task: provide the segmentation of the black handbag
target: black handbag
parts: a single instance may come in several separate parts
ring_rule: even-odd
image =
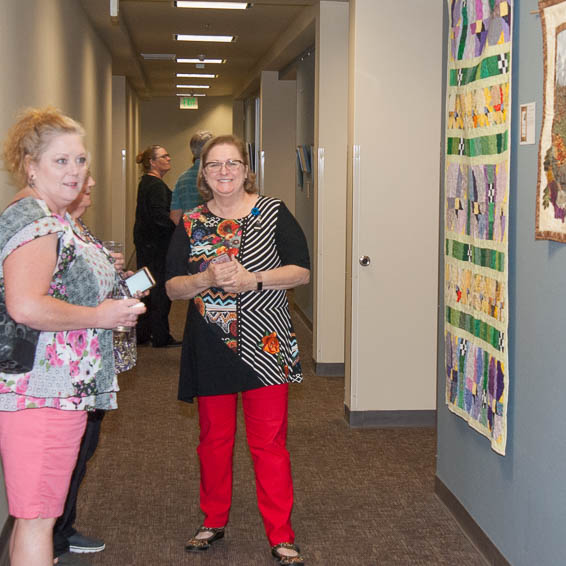
[[[18,374],[30,371],[33,367],[36,349],[40,331],[30,328],[24,324],[16,323],[9,315],[7,311],[5,301],[3,295],[0,298],[0,372],[11,374]]]

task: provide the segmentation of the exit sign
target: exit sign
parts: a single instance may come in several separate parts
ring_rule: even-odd
[[[198,99],[195,97],[180,97],[180,109],[198,109]]]

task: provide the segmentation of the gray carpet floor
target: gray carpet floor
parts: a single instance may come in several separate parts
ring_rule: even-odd
[[[289,442],[295,486],[294,529],[308,566],[442,565],[483,566],[485,562],[434,494],[435,431],[431,429],[351,429],[344,420],[344,378],[315,377],[310,353],[312,337],[307,327],[297,318],[296,329],[303,356],[304,384],[291,386],[289,422]],[[196,406],[176,401],[179,349],[159,349],[143,346],[138,349],[138,367],[120,377],[119,409],[108,414],[103,424],[99,447],[90,465],[79,496],[79,514],[76,526],[83,533],[103,537],[108,546],[104,552],[86,557],[91,565],[126,566],[184,565],[199,566],[274,566],[256,504],[253,471],[245,440],[243,420],[240,413],[234,461],[235,466],[233,507],[225,538],[208,551],[199,555],[184,553],[184,543],[203,519],[199,510],[199,468],[196,453],[198,426]],[[179,338],[183,332],[185,303],[175,303],[171,315],[172,331]]]

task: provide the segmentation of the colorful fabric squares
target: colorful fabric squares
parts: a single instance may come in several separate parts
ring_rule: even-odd
[[[508,238],[510,129],[511,17],[513,2],[500,0],[448,0],[450,23],[447,78],[445,181],[445,252],[444,315],[446,367],[446,401],[449,409],[466,420],[474,428],[490,439],[493,450],[500,454],[505,454],[507,432],[508,350]]]

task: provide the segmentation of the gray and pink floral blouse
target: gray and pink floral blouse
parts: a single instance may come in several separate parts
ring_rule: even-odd
[[[112,330],[91,328],[56,332],[42,331],[39,337],[34,364],[32,371],[22,374],[10,374],[0,373],[0,411],[14,411],[30,408],[48,407],[67,410],[113,409],[117,407],[116,393],[119,389],[114,369]],[[111,262],[101,246],[88,241],[83,241],[73,229],[73,222],[68,215],[64,218],[51,212],[45,203],[38,199],[24,198],[8,207],[0,217],[0,241],[8,241],[0,251],[0,292],[4,294],[3,263],[7,256],[19,247],[36,238],[55,233],[59,234],[58,257],[49,292],[53,297],[72,304],[84,306],[96,306],[106,298],[112,289],[117,275]],[[30,264],[29,275],[33,277],[34,269]]]

